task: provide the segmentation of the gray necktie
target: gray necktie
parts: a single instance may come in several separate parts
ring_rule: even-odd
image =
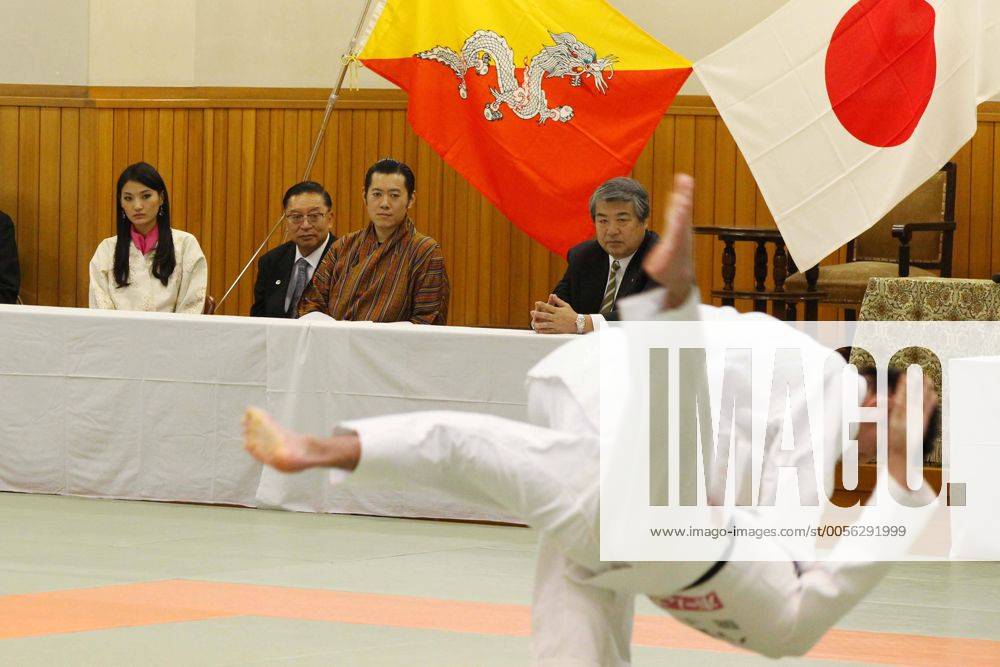
[[[309,262],[303,257],[296,262],[294,275],[290,287],[292,296],[288,307],[287,316],[294,319],[298,317],[298,303],[307,284],[307,274],[309,266]]]
[[[608,283],[599,313],[606,317],[610,314],[613,308],[617,290],[618,282],[617,278],[620,267],[620,261],[614,260],[611,266],[611,270]]]

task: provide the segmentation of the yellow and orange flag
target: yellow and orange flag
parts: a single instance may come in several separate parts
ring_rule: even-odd
[[[691,70],[691,63],[656,41],[603,0],[506,0],[500,3],[478,0],[388,0],[360,57],[366,66],[409,93],[408,119],[416,132],[516,225],[551,250],[564,254],[575,244],[594,235],[588,211],[588,196],[606,179],[628,173]]]

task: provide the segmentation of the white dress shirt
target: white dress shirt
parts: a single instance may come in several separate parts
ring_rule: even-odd
[[[324,242],[315,250],[307,256],[303,256],[300,250],[296,245],[295,255],[292,272],[289,278],[289,288],[292,287],[291,283],[295,273],[295,267],[297,266],[299,259],[305,258],[309,265],[306,274],[306,285],[308,285],[330,241],[329,233]],[[284,305],[286,313],[291,304],[292,293],[291,289],[287,289]]]

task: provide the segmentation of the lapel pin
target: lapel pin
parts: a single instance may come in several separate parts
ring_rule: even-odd
[[[277,281],[276,279],[275,285],[279,285],[281,284],[281,280],[279,278]]]

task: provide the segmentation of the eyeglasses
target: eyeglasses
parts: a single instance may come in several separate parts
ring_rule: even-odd
[[[305,215],[298,213],[286,214],[285,219],[290,223],[297,226],[302,224],[306,219],[312,226],[320,222],[326,217],[327,213],[314,213],[316,212]]]

